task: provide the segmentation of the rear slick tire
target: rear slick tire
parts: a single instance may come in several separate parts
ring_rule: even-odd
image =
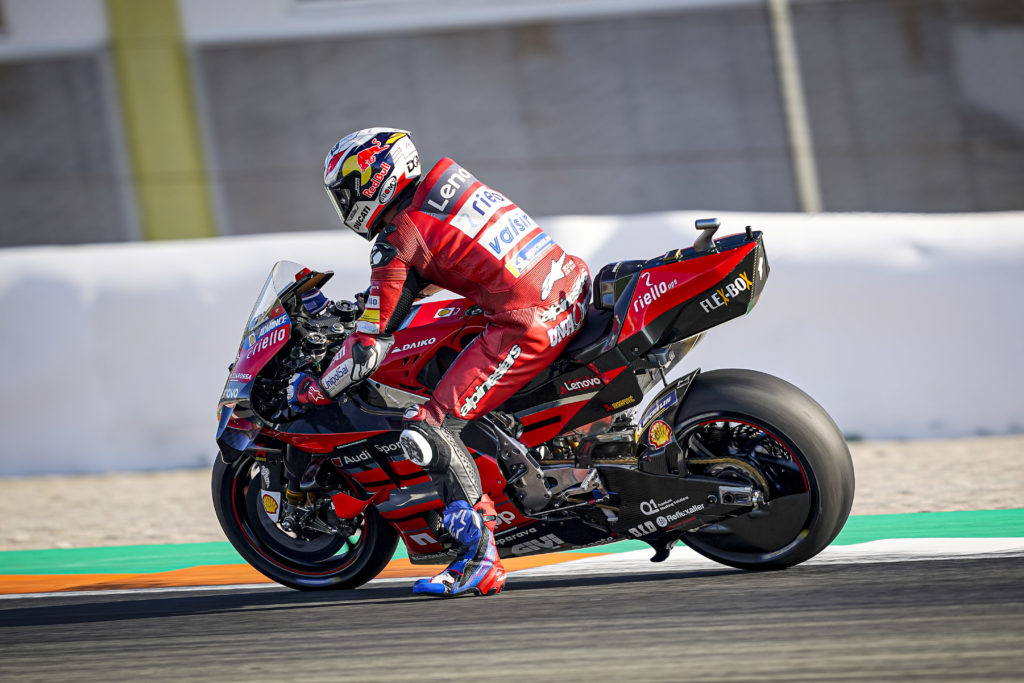
[[[223,531],[233,546],[250,565],[275,582],[298,590],[320,590],[353,589],[375,578],[392,558],[398,542],[398,533],[381,518],[373,507],[368,507],[358,520],[358,529],[352,536],[343,537],[326,534],[308,539],[284,533],[267,515],[261,501],[258,463],[246,455],[229,465],[218,456],[214,464],[211,483],[214,508]]]
[[[735,479],[761,490],[768,504],[763,508],[684,535],[682,540],[695,551],[719,563],[751,571],[788,568],[815,556],[832,542],[847,520],[854,496],[854,471],[849,450],[839,429],[822,407],[800,389],[776,377],[751,370],[728,369],[698,374],[676,417],[673,432],[687,456],[688,472]]]

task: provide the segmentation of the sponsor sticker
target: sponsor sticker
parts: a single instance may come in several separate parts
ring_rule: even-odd
[[[649,432],[648,439],[650,446],[654,448],[660,448],[669,443],[672,434],[671,429],[667,423],[659,419],[652,424]]]
[[[513,366],[521,353],[521,347],[514,344],[492,373],[465,399],[459,409],[460,416],[464,417],[474,410],[487,393],[498,383]]]
[[[554,241],[546,233],[541,232],[520,249],[506,264],[505,268],[517,278],[526,272],[539,261],[548,250],[555,246]]]
[[[540,314],[540,320],[543,322],[549,322],[554,320],[562,313],[579,300],[588,281],[588,272],[584,267],[578,280],[564,299],[552,304]]]
[[[522,239],[539,227],[535,221],[521,209],[517,207],[506,212],[491,226],[481,235],[480,242],[486,246],[489,254],[498,260],[502,260]]]
[[[385,184],[380,193],[378,200],[379,204],[386,204],[392,197],[396,188],[398,181],[397,177],[392,176]]]
[[[324,374],[319,383],[327,390],[330,391],[350,373],[352,368],[353,362],[351,358],[347,359]]]
[[[470,237],[476,237],[479,232],[493,217],[497,211],[512,204],[512,202],[502,195],[485,186],[479,186],[466,200],[462,205],[460,210],[452,219],[451,224]],[[500,225],[504,220],[504,218],[495,225]],[[487,231],[492,232],[493,227]]]
[[[633,302],[633,310],[638,313],[672,289],[677,286],[678,282],[675,278],[669,282],[651,282],[651,273],[647,271],[641,273],[641,279],[646,286],[646,290],[641,293],[639,291],[634,295]]]
[[[263,336],[252,341],[248,348],[245,358],[248,359],[272,346],[285,342],[288,337],[288,328],[278,328]],[[252,334],[249,338],[252,339]]]
[[[659,515],[655,520],[658,527],[664,528],[671,523],[700,511],[704,509],[704,504],[696,504],[685,509],[674,512],[667,515]]]
[[[433,318],[439,318],[450,317],[458,315],[462,311],[461,307],[447,307],[439,309],[435,314]]]
[[[659,399],[645,410],[641,419],[638,433],[646,428],[648,424],[666,410],[677,402],[676,390],[673,391]]]
[[[275,491],[261,490],[261,501],[264,509],[269,519],[273,522],[277,522],[280,510],[280,493]]]
[[[753,283],[749,278],[746,272],[739,275],[733,282],[725,284],[725,286],[717,289],[710,296],[698,302],[705,313],[710,313],[715,310],[724,306],[728,306],[731,300],[741,293],[753,288]]]
[[[268,333],[289,322],[289,319],[287,315],[281,315],[266,323],[259,328],[255,334],[257,338],[261,337]]]
[[[537,539],[529,540],[523,543],[513,546],[510,550],[511,554],[516,555],[520,555],[540,551],[553,549],[564,545],[565,541],[553,534],[548,534]]]
[[[556,282],[563,278],[566,274],[564,267],[566,256],[564,251],[558,260],[552,259],[549,273],[542,282],[541,291],[541,299],[546,300],[550,294]]]
[[[362,191],[363,196],[367,198],[372,198],[381,184],[388,176],[392,168],[391,164],[385,162],[381,164],[380,170],[372,175],[370,186],[363,190]]]
[[[395,355],[409,351],[420,349],[424,348],[436,343],[436,337],[429,337],[431,338],[406,343],[400,346],[396,345],[391,352],[391,355]]]
[[[584,391],[590,389],[595,389],[603,385],[603,381],[598,376],[591,376],[563,382],[560,387],[560,395],[564,395],[572,393]]]
[[[468,171],[453,164],[444,172],[439,180],[431,189],[423,205],[423,210],[437,214],[442,215],[450,211],[453,205],[458,203],[459,199],[468,186],[472,185],[476,180]]]
[[[332,458],[333,463],[340,466],[350,466],[362,464],[372,460],[371,454],[364,449],[356,454],[344,454],[338,457]]]
[[[580,301],[571,307],[566,313],[564,318],[547,330],[550,347],[554,347],[566,340],[579,330],[583,323],[586,317],[587,308]]]
[[[631,395],[614,402],[605,403],[603,406],[606,412],[614,412],[623,408],[636,402],[636,398]]]

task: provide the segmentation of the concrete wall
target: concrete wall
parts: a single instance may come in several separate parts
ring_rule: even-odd
[[[195,61],[204,81],[224,229],[235,234],[333,226],[334,217],[320,197],[318,161],[333,140],[350,130],[377,123],[411,129],[427,163],[451,155],[534,213],[617,214],[714,206],[721,210],[791,211],[798,208],[767,13],[762,3],[731,3],[636,15],[393,34],[303,38],[245,44],[206,42],[198,48]],[[1024,208],[1024,109],[1017,85],[1024,80],[1024,5],[995,2],[983,13],[977,3],[932,0],[793,2],[792,15],[825,211],[980,211]]]
[[[339,273],[326,290],[334,298],[347,298],[365,287],[369,269],[366,243],[340,231],[160,243],[7,249],[0,252],[0,375],[5,379],[0,401],[0,475],[160,469],[208,465],[215,451],[216,403],[253,301],[274,260],[289,259]],[[1024,277],[1024,213],[917,216],[758,214],[722,214],[724,235],[750,224],[765,231],[771,275],[756,309],[748,316],[714,329],[677,370],[747,367],[774,373],[805,389],[831,413],[845,433],[871,438],[936,437],[1024,432],[1024,364],[1019,360],[1024,318],[1017,285]],[[539,220],[557,240],[596,268],[612,260],[650,257],[693,242],[695,212],[622,217],[568,217]]]
[[[108,51],[99,49],[71,54],[0,62],[0,246],[120,241],[139,238],[116,100]]]
[[[346,132],[375,123],[411,128],[427,163],[449,154],[536,215],[630,213],[712,206],[719,210],[793,211],[798,208],[766,6],[757,0],[574,0],[570,2],[388,2],[388,22],[368,10],[369,2],[305,3],[288,0],[180,1],[221,233],[227,235],[329,229],[337,224],[320,188],[320,163],[329,145]],[[824,208],[833,211],[981,211],[1024,208],[1024,4],[1016,0],[792,0],[791,9]],[[6,0],[8,33],[0,36],[0,246],[135,239],[138,229],[126,174],[115,83],[111,83],[102,4],[96,0]]]

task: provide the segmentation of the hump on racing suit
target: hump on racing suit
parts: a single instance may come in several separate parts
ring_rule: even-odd
[[[415,269],[425,280],[473,300],[491,314],[544,304],[549,298],[559,301],[557,281],[579,267],[586,267],[582,261],[566,255],[529,215],[506,197],[485,185],[451,159],[445,158],[436,164],[419,185],[409,206],[382,233],[375,246],[377,253],[372,259],[375,281],[378,274],[376,266],[384,266],[394,257]]]

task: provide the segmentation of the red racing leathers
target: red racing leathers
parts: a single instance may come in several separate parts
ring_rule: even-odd
[[[460,354],[437,385],[430,400],[420,408],[420,417],[439,427],[447,416],[469,421],[494,409],[553,361],[585,320],[590,283],[586,265],[581,259],[566,254],[527,214],[505,197],[480,182],[447,157],[434,166],[419,185],[411,201],[379,235],[371,251],[371,285],[364,314],[357,324],[357,332],[374,335],[391,333],[398,328],[419,293],[432,284],[464,296],[483,308],[489,323],[481,334]]]

